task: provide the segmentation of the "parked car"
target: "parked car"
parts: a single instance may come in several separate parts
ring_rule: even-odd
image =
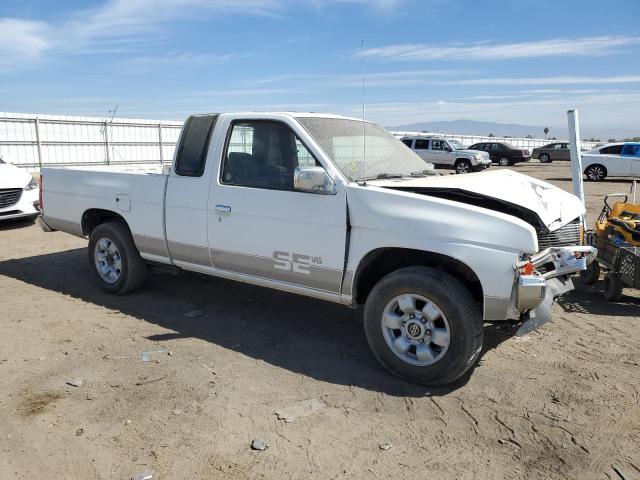
[[[419,136],[413,137],[404,137],[400,140],[426,162],[433,164],[437,168],[450,169],[454,169],[456,173],[460,174],[483,170],[491,166],[491,161],[487,153],[474,151],[467,149],[458,141],[451,139],[446,139],[441,137]]]
[[[532,158],[537,159],[542,163],[550,163],[555,160],[559,160],[570,161],[570,149],[569,142],[555,142],[544,146],[534,148],[532,152]]]
[[[576,197],[549,184],[509,170],[479,174],[443,176],[426,167],[424,161],[378,125],[357,119],[308,113],[242,113],[191,116],[184,125],[171,168],[161,174],[124,172],[111,168],[44,168],[41,179],[43,198],[41,224],[45,231],[56,229],[89,239],[89,259],[98,283],[106,291],[119,296],[142,286],[148,261],[357,307],[364,304],[364,331],[373,353],[383,366],[403,379],[431,386],[454,382],[476,362],[483,346],[483,321],[520,320],[526,332],[550,320],[553,300],[573,288],[569,275],[584,269],[595,255],[594,248],[578,246],[584,206]]]
[[[640,176],[640,143],[629,142],[620,144],[610,144],[582,154],[582,163],[583,171],[587,180],[594,181],[603,181],[607,176],[636,177]]]
[[[510,144],[505,142],[481,142],[473,145],[468,148],[470,150],[484,151],[488,153],[492,162],[497,163],[501,166],[510,166],[520,162],[528,162],[531,157],[529,150],[517,148]]]
[[[38,182],[26,171],[6,162],[0,158],[0,221],[4,220],[22,218],[34,218],[38,216],[39,195]]]

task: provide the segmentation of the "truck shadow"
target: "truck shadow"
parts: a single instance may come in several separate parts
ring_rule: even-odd
[[[100,289],[86,260],[86,248],[0,262],[0,274],[36,286],[108,308],[173,331],[148,337],[151,341],[164,342],[184,338],[198,338],[309,377],[336,384],[351,385],[396,396],[438,396],[445,395],[465,385],[472,374],[474,368],[454,384],[439,388],[422,387],[399,380],[383,370],[369,350],[362,327],[362,311],[296,295],[187,272],[173,274],[151,271],[147,283],[140,291],[121,297],[108,295]],[[510,324],[485,326],[485,344],[481,356],[512,336],[515,330]],[[190,319],[185,313],[196,311],[203,314]]]
[[[610,302],[604,296],[602,288],[602,280],[593,286],[585,284],[579,280],[574,281],[576,289],[566,294],[557,301],[558,305],[567,313],[576,313],[615,316],[637,316],[640,305],[640,298],[629,295],[637,291],[630,289],[624,289],[622,298],[616,302]]]

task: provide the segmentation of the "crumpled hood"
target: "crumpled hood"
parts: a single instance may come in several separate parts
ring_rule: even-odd
[[[584,214],[585,210],[583,205],[577,197],[559,188],[547,183],[511,170],[497,170],[463,175],[451,175],[411,178],[376,180],[369,183],[376,186],[405,190],[415,190],[419,193],[437,196],[442,192],[445,198],[453,198],[446,192],[459,194],[461,202],[465,192],[489,199],[495,199],[534,212],[551,232]],[[477,206],[483,206],[481,202]]]
[[[24,188],[29,182],[32,177],[27,171],[14,166],[14,165],[7,163],[0,163],[0,189],[11,188]]]

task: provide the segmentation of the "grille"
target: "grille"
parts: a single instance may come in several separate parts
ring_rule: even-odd
[[[0,208],[3,208],[11,206],[17,203],[21,195],[22,189],[0,189]]]
[[[581,223],[579,218],[570,223],[552,232],[544,233],[538,232],[538,243],[540,251],[550,247],[566,246],[579,245],[580,243]]]

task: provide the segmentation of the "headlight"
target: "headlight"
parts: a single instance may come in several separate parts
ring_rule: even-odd
[[[28,190],[26,191],[32,190],[38,187],[38,182],[36,179],[32,178],[26,187],[24,187],[24,190]]]

